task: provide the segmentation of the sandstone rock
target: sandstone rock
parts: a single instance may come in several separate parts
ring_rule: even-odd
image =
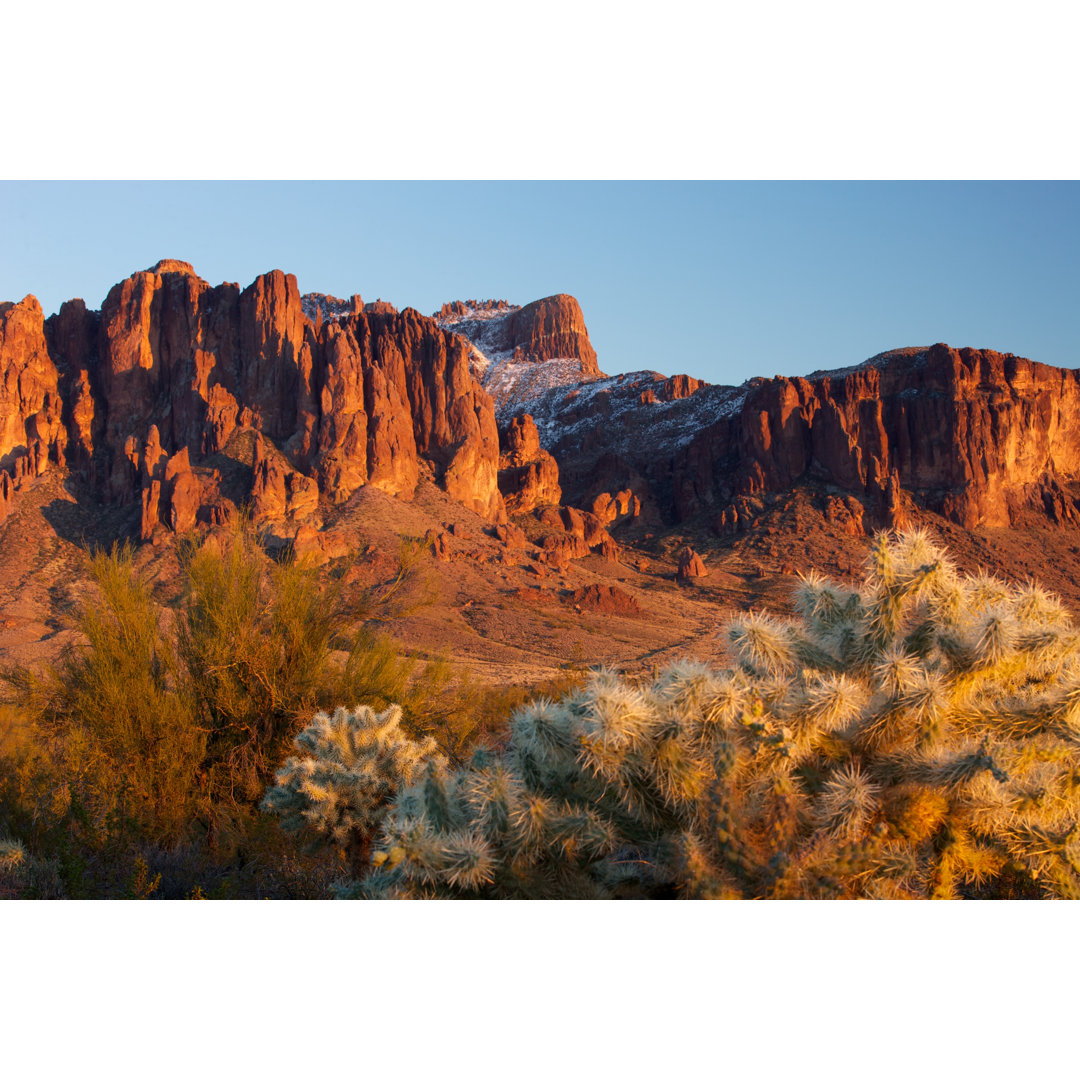
[[[491,401],[470,375],[465,344],[413,310],[396,313],[364,312],[328,325],[320,346],[324,360],[322,399],[316,468],[325,489],[334,501],[344,501],[362,482],[410,498],[419,478],[419,457],[433,464],[436,479],[448,493],[490,520],[500,520],[505,514],[498,488],[498,434]]]
[[[608,614],[635,617],[643,615],[642,608],[636,599],[617,587],[593,584],[575,590],[569,597],[570,601],[581,608]]]
[[[603,525],[618,524],[622,522],[639,516],[641,509],[640,501],[628,488],[613,495],[608,492],[603,492],[594,499],[592,506],[592,511]]]
[[[100,342],[102,394],[108,405],[105,438],[117,464],[110,478],[110,494],[121,499],[129,483],[119,449],[130,435],[156,422],[165,448],[189,447],[192,453],[209,454],[221,449],[237,426],[251,426],[280,444],[300,473],[314,462],[319,480],[333,501],[342,502],[360,485],[367,483],[409,498],[419,477],[419,459],[429,462],[444,489],[493,521],[504,514],[497,488],[498,439],[491,402],[470,377],[465,344],[409,309],[399,314],[388,304],[351,304],[350,313],[320,326],[320,333],[306,317],[294,277],[276,271],[262,276],[242,292],[233,284],[212,288],[184,267],[163,263],[156,270],[134,275],[111,290],[102,312]]]
[[[500,450],[498,484],[508,514],[527,513],[542,505],[557,505],[562,499],[558,468],[554,458],[540,446],[538,433],[532,417],[527,414],[513,419],[510,424],[500,435]]]
[[[600,375],[596,353],[591,345],[580,306],[575,298],[566,294],[559,294],[535,301],[512,313],[509,329],[511,348],[527,359],[540,361],[556,358],[570,358],[580,360],[583,375]]]
[[[48,351],[41,308],[35,296],[27,296],[19,303],[0,303],[0,468],[12,474],[17,486],[22,479],[40,476],[51,462],[58,466],[65,465],[68,437],[63,422],[63,406],[59,388],[60,374]]]
[[[634,376],[594,383],[580,401],[571,394],[547,397],[532,406],[538,422],[574,432],[549,447],[559,464],[564,500],[590,506],[599,495],[628,486],[668,524],[706,517],[718,532],[741,531],[755,520],[743,501],[786,491],[796,484],[828,486],[859,499],[867,509],[869,529],[900,520],[906,496],[962,525],[1003,526],[1032,511],[1052,520],[1059,500],[1042,498],[1043,487],[1080,471],[1080,430],[1068,420],[1080,406],[1079,374],[988,351],[939,346],[892,351],[855,368],[803,378],[753,379],[742,388],[672,386],[672,400],[657,414],[659,377]],[[1061,483],[1062,507],[1075,504]]]
[[[169,455],[162,449],[158,427],[151,424],[141,449],[132,460],[139,470],[141,487],[145,488],[153,479],[164,480],[167,465],[170,461]],[[183,460],[186,468],[190,468],[185,447]],[[174,466],[174,476],[178,466]]]
[[[150,540],[160,522],[160,507],[162,482],[155,478],[143,487],[141,495],[140,539],[144,541]]]
[[[163,487],[168,503],[168,524],[174,533],[181,534],[190,531],[195,525],[201,498],[200,485],[190,466],[188,448],[185,446],[169,459],[165,467]]]
[[[46,338],[50,355],[60,374],[60,391],[64,406],[63,420],[68,434],[68,463],[89,480],[97,479],[93,451],[101,441],[103,419],[93,380],[97,365],[97,340],[99,329],[99,313],[88,311],[81,298],[63,303],[59,312],[45,321]]]
[[[483,347],[489,351],[512,356],[517,361],[540,363],[556,359],[574,360],[581,375],[587,378],[600,376],[595,350],[590,342],[580,306],[575,298],[566,294],[557,294],[533,302],[522,307],[515,307],[504,302],[455,302],[444,304],[436,318],[471,340],[483,339]]]
[[[676,578],[682,580],[707,576],[708,572],[700,555],[687,546],[679,553]]]
[[[560,534],[550,534],[542,538],[541,545],[541,559],[549,565],[565,568],[571,560],[588,556],[590,552],[589,547],[581,537],[572,535]]]
[[[252,490],[251,494],[252,516],[255,522],[290,521],[303,519],[316,511],[318,503],[318,485],[313,479],[305,476],[289,466],[283,456],[261,436],[257,436],[254,445]]]

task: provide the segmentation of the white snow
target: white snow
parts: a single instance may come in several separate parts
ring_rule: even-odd
[[[439,325],[466,339],[471,346],[470,367],[473,374],[494,399],[498,420],[504,423],[517,413],[529,410],[530,404],[549,390],[574,386],[596,377],[584,374],[577,358],[553,358],[542,361],[515,359],[508,323],[512,315],[521,308],[510,305],[479,305],[467,304],[465,314],[438,318]]]
[[[301,296],[301,304],[303,312],[313,323],[316,319],[317,315],[321,309],[323,319],[334,318],[352,313],[352,301],[326,295],[309,293]]]

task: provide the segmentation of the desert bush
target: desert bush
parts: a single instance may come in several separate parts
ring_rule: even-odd
[[[188,855],[165,866],[165,872],[217,889],[261,894],[257,874],[282,877],[267,867],[281,852],[262,830],[257,805],[298,731],[316,711],[341,701],[370,703],[381,709],[401,700],[409,716],[438,716],[447,709],[448,680],[442,666],[409,658],[381,628],[403,605],[412,606],[427,594],[413,546],[403,542],[396,570],[388,582],[348,592],[342,574],[322,574],[304,559],[267,557],[251,524],[240,519],[226,540],[180,548],[184,593],[171,612],[155,604],[148,581],[135,570],[133,551],[121,545],[87,559],[95,593],[77,609],[74,624],[84,638],[43,671],[21,665],[0,674],[9,701],[0,705],[0,829],[26,844],[28,850],[58,860],[67,896],[128,895],[140,859],[157,866],[155,852],[203,846],[205,866]],[[306,895],[319,873],[305,862],[280,888]],[[167,876],[158,896],[175,892]],[[235,867],[227,875],[220,869],[222,859]]]
[[[189,700],[178,690],[184,678],[175,645],[163,627],[148,585],[134,572],[130,548],[117,548],[90,558],[89,573],[98,590],[78,609],[77,624],[86,642],[66,650],[57,664],[38,674],[26,666],[3,673],[35,732],[38,765],[48,756],[53,780],[40,786],[67,789],[57,793],[88,831],[103,839],[109,828],[135,822],[143,837],[166,843],[179,837],[194,812],[194,775],[205,754],[205,739]]]
[[[447,771],[433,764],[399,792],[387,814],[369,873],[341,893],[367,897],[928,897],[1075,897],[1080,891],[1077,832],[1080,815],[1080,640],[1061,604],[1035,584],[1011,586],[983,574],[961,575],[922,531],[878,536],[860,586],[851,588],[809,574],[797,589],[794,619],[747,613],[728,627],[734,663],[724,671],[689,662],[674,665],[643,686],[603,671],[559,701],[536,701],[515,712],[505,752],[478,751],[466,767]]]

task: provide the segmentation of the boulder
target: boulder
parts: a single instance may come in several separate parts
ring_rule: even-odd
[[[676,576],[678,580],[686,580],[692,578],[698,578],[706,576],[708,572],[701,556],[689,547],[684,547],[678,557]]]

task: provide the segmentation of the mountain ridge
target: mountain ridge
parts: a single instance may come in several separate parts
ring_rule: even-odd
[[[746,531],[770,501],[805,480],[860,501],[869,527],[894,524],[916,505],[966,527],[1006,527],[1032,513],[1056,524],[1080,520],[1074,482],[1080,472],[1080,432],[1071,420],[1080,405],[1078,373],[985,349],[956,349],[944,344],[888,350],[854,365],[797,376],[755,377],[734,388],[647,370],[608,377],[600,368],[580,306],[572,296],[560,293],[520,306],[504,301],[451,301],[431,317],[384,303],[300,293],[294,276],[271,270],[244,289],[235,284],[209,285],[181,260],[163,260],[113,286],[98,312],[75,299],[47,319],[33,296],[0,307],[0,510],[23,483],[51,467],[76,469],[108,502],[144,501],[148,512],[140,533],[192,515],[171,505],[177,473],[221,451],[237,430],[253,430],[281,451],[282,482],[302,489],[292,473],[315,481],[319,497],[336,506],[366,483],[406,498],[426,472],[453,495],[494,522],[506,520],[499,432],[530,416],[539,442],[533,468],[517,461],[513,490],[515,505],[537,504],[532,482],[585,508],[629,490],[649,520],[666,525],[705,519],[715,535]],[[195,506],[195,519],[209,522],[230,512],[210,502]],[[185,481],[181,503],[203,498]]]

